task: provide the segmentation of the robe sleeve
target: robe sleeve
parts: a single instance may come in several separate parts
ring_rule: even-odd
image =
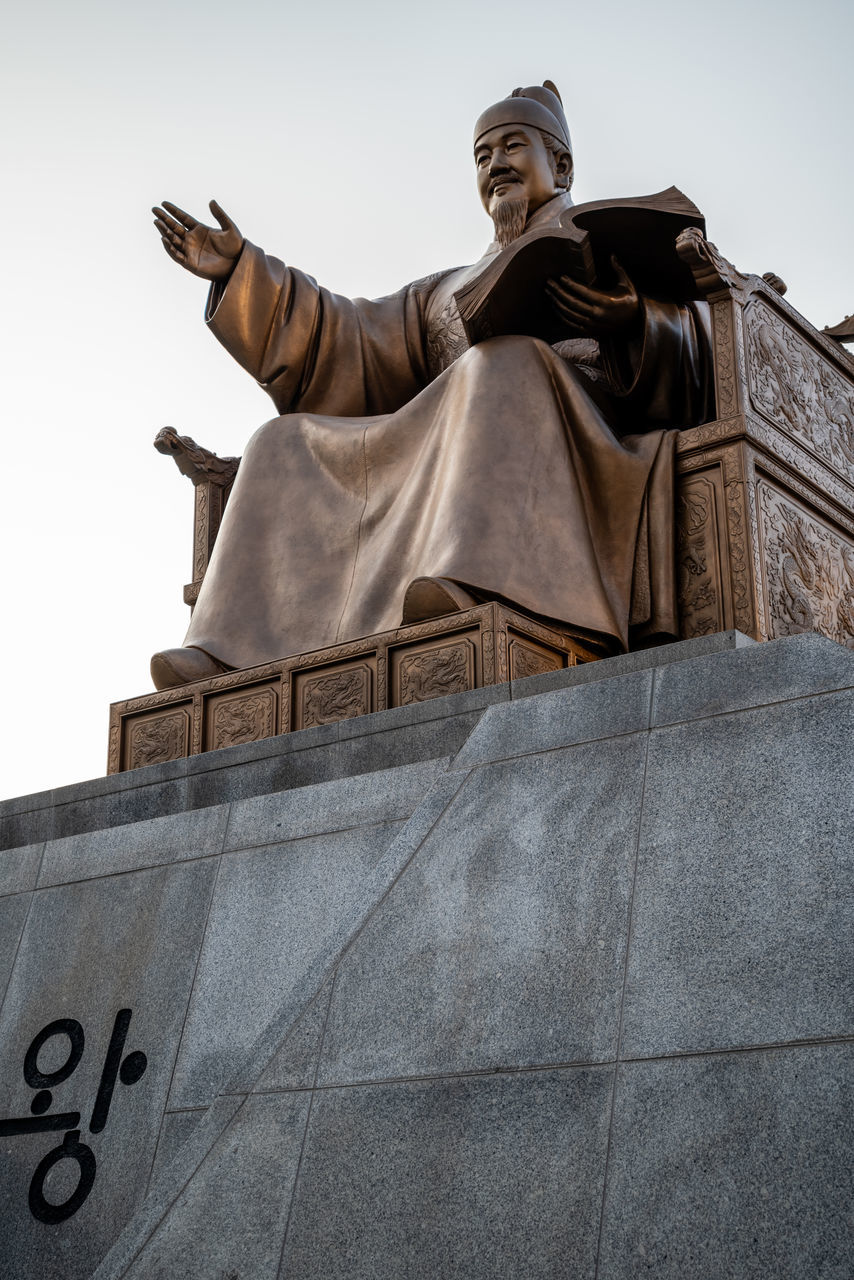
[[[714,416],[714,388],[710,318],[708,304],[701,302],[679,304],[643,299],[644,318],[642,335],[629,347],[614,341],[601,343],[603,359],[618,409],[634,431],[665,426],[682,429],[707,421]]]
[[[318,286],[313,278],[268,255],[247,240],[229,281],[211,285],[205,319],[219,341],[270,395],[280,413],[303,411],[330,416],[355,417],[393,412],[413,398],[429,381],[424,346],[424,291],[412,285],[391,296],[374,301],[346,299]]]

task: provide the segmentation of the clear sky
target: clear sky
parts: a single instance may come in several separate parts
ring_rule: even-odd
[[[574,140],[577,200],[652,192],[675,183],[704,210],[710,239],[743,271],[777,271],[789,283],[789,300],[820,328],[854,311],[854,185],[851,140],[852,0],[720,0],[712,6],[672,0],[539,0],[472,4],[465,0],[206,1],[30,0],[5,18],[0,67],[4,188],[0,232],[4,258],[2,417],[4,432],[1,796],[14,796],[103,774],[109,702],[150,691],[149,654],[181,643],[189,616],[180,592],[190,575],[192,487],[150,444],[165,423],[223,454],[240,454],[251,432],[275,412],[266,396],[218,345],[201,320],[206,286],[168,260],[151,225],[149,207],[165,197],[202,216],[212,195],[233,215],[245,236],[344,294],[378,296],[436,269],[473,261],[491,237],[474,189],[470,128],[481,109],[518,86],[554,79],[561,91]]]

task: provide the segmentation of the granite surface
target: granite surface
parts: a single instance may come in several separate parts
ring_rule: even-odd
[[[729,632],[0,804],[0,1137],[1,1276],[22,1280],[146,1278],[424,1277],[718,1280],[723,1276],[849,1280],[854,1271],[851,1144],[854,1073],[854,653],[811,633],[761,646]],[[92,1154],[95,1180],[84,1186],[88,1157],[68,1155],[68,1132]],[[106,1080],[113,1083],[105,1124],[95,1123]],[[131,1011],[124,1042],[114,1045],[120,1011]]]

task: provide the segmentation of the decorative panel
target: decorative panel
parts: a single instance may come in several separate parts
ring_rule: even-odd
[[[188,754],[191,716],[189,707],[179,707],[136,718],[130,721],[126,728],[126,747],[124,768],[131,769],[157,764],[184,757]]]
[[[511,680],[520,679],[550,671],[562,669],[566,660],[562,654],[528,639],[509,633],[509,675]]]
[[[715,470],[683,476],[679,485],[677,501],[677,584],[682,638],[690,638],[713,633],[725,629],[725,602],[720,530],[721,496],[720,470],[716,466]]]
[[[755,301],[747,310],[748,373],[751,402],[756,410],[804,445],[841,475],[854,483],[854,390],[849,379],[825,356],[763,302]]]
[[[476,650],[471,638],[456,637],[452,639],[439,638],[406,649],[393,652],[392,659],[393,700],[396,705],[406,705],[465,691],[476,687]]]
[[[372,668],[367,662],[344,665],[319,672],[294,672],[294,728],[299,729],[312,727],[368,714],[372,709]]]
[[[276,733],[277,721],[277,692],[272,686],[212,695],[206,697],[204,714],[205,728],[203,750],[212,750],[258,740],[271,736]]]
[[[803,631],[816,630],[841,643],[854,647],[854,541],[779,488],[760,478],[757,486],[763,568],[769,631],[773,639]]]

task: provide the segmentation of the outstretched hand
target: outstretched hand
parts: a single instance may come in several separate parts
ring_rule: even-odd
[[[209,206],[221,229],[208,227],[178,207],[166,201],[151,211],[155,214],[154,225],[158,230],[167,253],[184,268],[197,276],[211,281],[224,279],[228,277],[243,247],[244,239],[236,225],[213,199]]]
[[[611,260],[618,282],[609,289],[601,290],[586,286],[566,276],[548,281],[546,291],[557,313],[571,332],[588,337],[605,337],[627,332],[638,324],[641,314],[641,304],[635,287],[616,259]]]

